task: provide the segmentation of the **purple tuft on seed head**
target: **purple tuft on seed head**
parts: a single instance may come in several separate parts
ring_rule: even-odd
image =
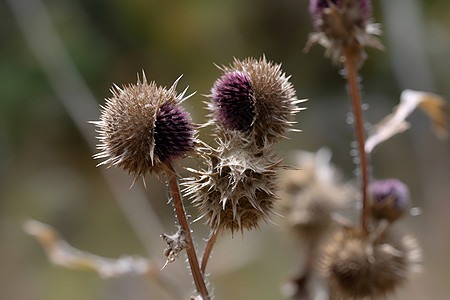
[[[366,20],[371,18],[372,14],[372,9],[371,0],[360,0],[358,1],[360,5],[361,11],[363,15]]]
[[[372,8],[370,0],[311,0],[310,3],[309,9],[313,19],[313,24],[315,29],[319,31],[322,29],[320,27],[323,22],[322,17],[323,13],[325,9],[329,8],[331,4],[335,5],[339,9],[345,6],[348,7],[355,7],[359,9],[360,13],[364,20],[368,20],[371,16]]]
[[[320,25],[322,24],[322,20],[321,20],[323,12],[324,9],[328,8],[330,3],[332,3],[337,6],[339,7],[341,4],[342,0],[311,0],[310,3],[309,9],[313,19],[313,25],[316,30],[320,30]]]
[[[371,197],[371,202],[372,214],[377,218],[384,218],[393,221],[399,218],[409,206],[409,188],[403,183],[396,179],[388,179],[384,180],[379,180],[372,183],[369,187],[369,193]]]
[[[252,84],[249,77],[241,72],[237,71],[235,72],[227,73],[217,80],[212,89],[212,99],[216,109],[216,115],[219,122],[223,124],[227,129],[232,130],[246,131],[252,127],[255,117],[254,94]]]
[[[327,8],[329,7],[331,3],[339,7],[341,6],[342,2],[342,0],[311,0],[309,10],[310,8],[310,13],[314,15],[315,14],[322,13],[323,9]]]
[[[172,160],[184,156],[184,154],[192,149],[194,145],[194,133],[189,114],[184,111],[182,107],[168,104],[164,104],[159,109],[155,124],[155,153],[161,161]]]

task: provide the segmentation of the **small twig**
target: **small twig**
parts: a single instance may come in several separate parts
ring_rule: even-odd
[[[204,274],[206,269],[207,263],[208,261],[217,239],[218,233],[218,231],[216,231],[212,230],[209,237],[206,245],[204,251],[201,264],[201,270]]]
[[[199,267],[199,264],[191,235],[184,208],[181,198],[178,182],[176,172],[171,162],[166,162],[167,169],[166,174],[178,221],[182,229],[186,231],[187,235],[187,239],[189,246],[186,250],[192,274],[197,291],[201,297],[205,300],[209,300],[210,298],[204,281],[203,274]]]
[[[357,79],[358,75],[354,59],[352,54],[352,50],[348,47],[344,50],[345,60],[346,77],[348,82],[351,101],[355,119],[354,127],[356,134],[356,138],[358,142],[358,146],[360,161],[361,179],[362,177],[361,188],[363,199],[361,215],[361,224],[363,232],[367,232],[366,221],[367,188],[368,181],[367,166],[367,159],[364,147],[365,143],[363,120],[361,106],[361,97]]]

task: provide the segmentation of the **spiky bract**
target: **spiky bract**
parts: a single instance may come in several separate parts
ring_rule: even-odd
[[[250,131],[252,142],[257,146],[261,146],[277,142],[286,137],[288,131],[294,122],[294,115],[300,109],[295,105],[300,102],[297,98],[295,91],[292,85],[289,81],[289,77],[281,70],[281,65],[273,63],[263,57],[258,60],[253,58],[248,58],[242,61],[235,59],[233,63],[230,67],[224,66],[220,69],[224,72],[224,76],[215,84],[210,97],[214,100],[215,95],[217,95],[217,88],[220,83],[231,81],[223,79],[229,78],[233,74],[244,74],[251,84],[251,88],[253,90],[254,108],[254,118],[252,130]],[[250,89],[242,84],[240,86],[245,87],[245,91],[239,91],[238,95],[247,94]],[[244,109],[249,110],[245,106],[235,112],[240,115]],[[210,109],[216,114],[217,107],[209,105]],[[237,99],[242,99],[242,97],[237,97]]]
[[[106,159],[98,165],[106,164],[120,167],[136,178],[152,172],[159,174],[164,168],[164,162],[170,160],[184,156],[187,151],[191,150],[194,144],[194,130],[189,116],[179,104],[184,100],[184,92],[178,95],[175,90],[178,80],[168,89],[159,86],[154,82],[148,83],[144,74],[142,82],[138,79],[137,83],[128,85],[121,88],[116,86],[112,89],[113,97],[106,99],[106,104],[102,106],[100,120],[94,123],[98,128],[100,144],[98,148],[101,152],[93,156],[97,159]]]
[[[228,142],[220,142],[217,150],[208,147],[199,151],[205,159],[206,169],[199,171],[189,170],[196,175],[184,182],[186,195],[191,195],[193,204],[199,209],[201,216],[210,227],[216,231],[220,230],[241,231],[248,229],[258,228],[258,224],[261,220],[266,221],[273,208],[274,203],[277,199],[278,184],[276,171],[282,168],[280,159],[263,150],[257,155],[238,147],[230,148]]]
[[[363,47],[368,46],[383,49],[382,44],[373,36],[381,33],[378,24],[372,23],[371,16],[372,7],[370,0],[310,0],[310,11],[312,16],[314,28],[317,32],[310,35],[306,49],[308,49],[314,44],[318,43],[326,48],[326,55],[331,57],[333,62],[337,63],[342,61],[344,57],[344,48],[352,52],[352,55],[360,67],[366,58],[366,54]]]
[[[341,300],[348,299],[371,299],[384,297],[406,282],[411,272],[416,272],[421,257],[420,250],[415,239],[409,235],[398,234],[389,228],[382,232],[362,233],[359,229],[351,228],[343,228],[335,234],[331,243],[325,248],[321,270],[328,282],[333,299]]]

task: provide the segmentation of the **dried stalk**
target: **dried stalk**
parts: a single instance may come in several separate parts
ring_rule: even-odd
[[[344,52],[345,58],[346,77],[349,87],[351,102],[355,119],[354,126],[357,142],[358,140],[358,146],[360,162],[361,180],[362,203],[361,220],[361,225],[363,232],[367,232],[366,221],[367,190],[368,180],[367,163],[367,159],[364,147],[365,143],[363,121],[361,105],[361,98],[358,81],[357,82],[358,75],[352,49],[346,48]]]
[[[206,245],[204,251],[201,264],[201,270],[204,274],[206,269],[207,263],[208,261],[218,236],[218,231],[214,231],[212,230],[209,237]]]
[[[201,297],[205,300],[209,300],[210,298],[204,281],[203,274],[199,267],[199,264],[191,235],[190,230],[188,223],[186,219],[186,215],[183,204],[181,198],[176,172],[171,162],[166,162],[167,169],[166,174],[177,217],[179,224],[183,230],[185,230],[187,234],[187,238],[189,246],[186,250],[192,274],[197,291]]]

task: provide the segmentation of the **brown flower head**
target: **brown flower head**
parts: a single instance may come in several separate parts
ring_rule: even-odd
[[[317,152],[313,153],[305,151],[299,151],[295,153],[295,166],[300,169],[294,170],[287,170],[282,173],[279,209],[281,215],[285,216],[286,227],[295,239],[300,239],[303,244],[305,240],[313,242],[319,240],[334,226],[332,213],[341,208],[353,198],[355,198],[357,193],[352,185],[343,181],[342,176],[338,169],[331,162],[331,151],[325,148],[321,148]]]
[[[384,297],[406,282],[411,273],[418,270],[421,253],[416,241],[413,237],[394,232],[392,228],[384,226],[386,223],[381,222],[375,231],[368,234],[363,233],[359,230],[354,228],[343,228],[337,232],[329,245],[325,247],[321,270],[328,282],[333,299],[343,300],[348,299],[360,299]]]
[[[312,16],[314,28],[317,32],[310,35],[308,43],[306,47],[307,51],[313,44],[319,43],[326,48],[326,55],[332,57],[333,62],[337,63],[343,60],[344,49],[350,50],[358,63],[361,66],[366,57],[363,47],[368,46],[383,49],[382,44],[373,35],[379,35],[381,31],[378,24],[371,23],[371,11],[372,9],[370,0],[310,0],[310,11]]]
[[[219,146],[217,150],[207,147],[197,151],[205,158],[206,168],[200,171],[189,169],[195,176],[186,180],[184,184],[186,186],[185,193],[192,198],[192,203],[199,209],[201,216],[210,227],[216,231],[220,230],[241,231],[245,229],[250,230],[257,227],[260,220],[266,221],[273,209],[274,203],[277,199],[278,184],[276,171],[282,168],[280,160],[265,150],[261,150],[257,156],[241,147],[228,147],[232,144],[236,145],[238,141],[225,141],[219,140]],[[234,138],[239,140],[239,136]]]
[[[106,159],[98,165],[106,164],[120,167],[136,178],[147,173],[160,173],[164,167],[164,163],[184,156],[186,152],[191,150],[194,145],[194,131],[189,114],[183,110],[179,104],[190,96],[184,97],[185,92],[177,95],[175,90],[178,80],[168,89],[159,86],[154,82],[147,83],[144,73],[142,83],[138,78],[137,85],[131,84],[122,88],[116,87],[112,89],[113,97],[106,100],[106,104],[101,109],[100,121],[93,122],[98,128],[100,144],[98,148],[101,152],[93,156],[97,159]]]
[[[251,136],[250,141],[259,147],[276,142],[286,137],[287,133],[293,124],[294,114],[300,110],[296,105],[299,101],[295,95],[295,91],[287,76],[281,71],[281,65],[270,62],[264,57],[258,60],[250,57],[242,61],[235,59],[230,67],[224,66],[220,68],[224,74],[221,78],[217,80],[212,89],[211,102],[207,104],[212,112],[213,120],[218,126],[218,132],[227,135],[229,131],[237,131],[247,133]]]

